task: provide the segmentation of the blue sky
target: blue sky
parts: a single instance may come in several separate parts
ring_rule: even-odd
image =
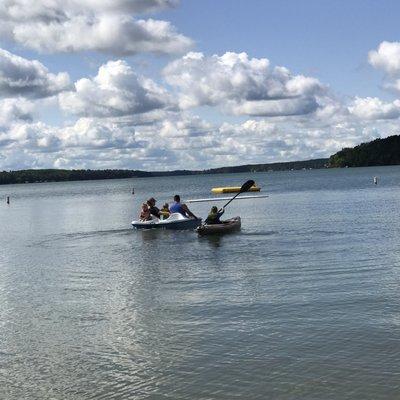
[[[397,133],[400,110],[400,50],[398,22],[400,3],[393,1],[341,1],[181,0],[82,0],[54,1],[49,8],[45,1],[13,0],[0,6],[0,103],[0,169],[56,167],[71,168],[123,168],[160,169],[212,167],[247,163],[285,161],[328,156],[341,148],[375,138]]]

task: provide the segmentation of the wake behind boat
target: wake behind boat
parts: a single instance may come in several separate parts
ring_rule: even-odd
[[[201,219],[188,218],[179,213],[172,213],[167,219],[161,220],[154,217],[148,221],[132,221],[133,228],[138,229],[163,229],[186,230],[193,230],[200,226],[203,220]]]

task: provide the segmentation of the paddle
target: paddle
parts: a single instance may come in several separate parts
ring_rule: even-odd
[[[242,185],[238,193],[223,206],[222,209],[223,209],[233,201],[236,197],[242,193],[246,192],[253,186],[255,182],[252,180],[248,180]]]

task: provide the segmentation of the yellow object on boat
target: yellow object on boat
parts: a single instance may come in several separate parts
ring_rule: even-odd
[[[211,192],[215,194],[232,193],[236,193],[240,192],[241,187],[220,187],[216,188],[212,188]],[[258,192],[262,189],[254,184],[248,191],[251,192]]]

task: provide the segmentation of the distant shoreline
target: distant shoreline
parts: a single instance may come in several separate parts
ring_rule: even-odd
[[[0,185],[11,184],[36,183],[72,181],[95,180],[137,178],[173,176],[206,175],[224,173],[243,173],[247,172],[251,173],[260,172],[311,169],[317,169],[328,168],[329,158],[323,158],[321,159],[263,164],[250,164],[238,166],[223,167],[203,170],[185,170],[163,171],[154,171],[150,172],[138,170],[108,169],[104,170],[92,170],[88,169],[84,170],[46,169],[32,169],[13,171],[4,171],[0,172]]]
[[[96,170],[86,169],[76,170],[54,169],[33,169],[14,171],[0,171],[0,185],[9,184],[55,182],[112,179],[138,178],[172,176],[199,175],[226,173],[248,173],[292,170],[311,169],[380,166],[391,165],[400,165],[400,135],[393,135],[383,139],[378,139],[350,148],[345,148],[328,158],[323,158],[300,161],[281,162],[261,164],[250,164],[224,167],[201,170],[190,170],[156,171],[150,172],[138,170],[109,169],[103,170]]]

